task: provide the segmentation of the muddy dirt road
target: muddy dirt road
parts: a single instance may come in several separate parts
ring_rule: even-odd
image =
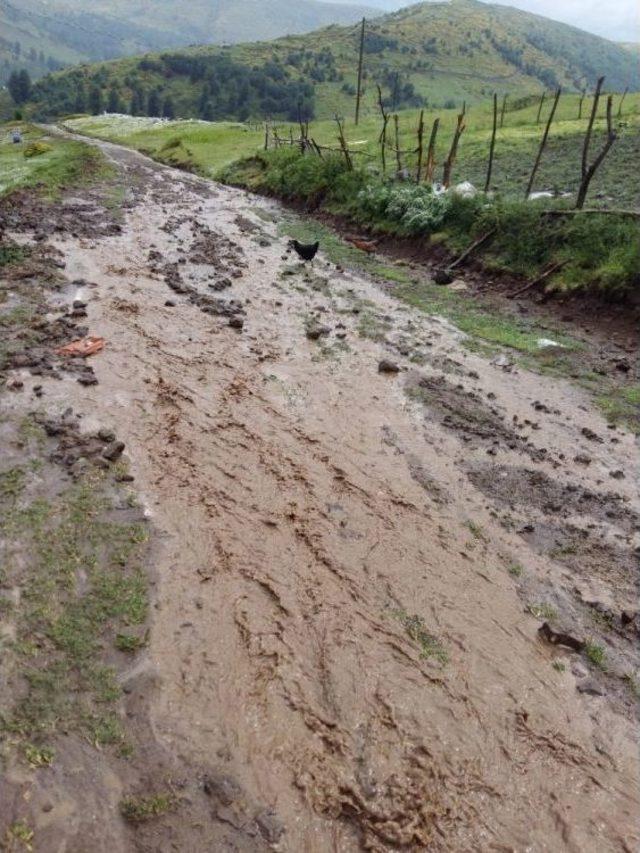
[[[498,851],[630,851],[638,848],[638,748],[634,724],[638,626],[636,561],[638,540],[637,452],[631,434],[609,427],[584,393],[566,381],[531,374],[508,362],[473,354],[455,327],[396,302],[372,282],[319,258],[311,269],[301,268],[278,235],[279,205],[167,169],[114,145],[97,143],[117,167],[127,203],[121,233],[93,236],[50,235],[77,289],[69,296],[87,302],[89,333],[106,337],[106,348],[91,359],[98,385],[24,377],[26,395],[35,381],[44,386],[48,408],[83,412],[85,428],[107,424],[124,441],[135,483],[155,530],[153,611],[148,648],[122,680],[144,708],[148,755],[160,748],[182,785],[180,804],[151,828],[126,828],[116,808],[128,779],[112,780],[90,847],[96,850],[371,850]],[[54,849],[85,850],[73,801],[52,823],[67,839]],[[567,633],[580,650],[554,642]]]

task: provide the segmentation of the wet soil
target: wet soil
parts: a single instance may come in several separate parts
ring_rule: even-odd
[[[86,303],[85,329],[106,339],[105,349],[90,360],[99,384],[86,386],[19,360],[6,364],[3,398],[20,407],[41,384],[48,419],[73,407],[90,448],[100,428],[124,442],[137,492],[153,527],[153,603],[148,646],[134,670],[121,676],[128,692],[123,712],[138,744],[131,778],[119,760],[100,760],[92,777],[73,778],[74,765],[88,766],[90,747],[74,744],[53,776],[42,769],[12,785],[0,811],[5,826],[22,816],[25,791],[64,792],[64,807],[41,819],[56,847],[36,833],[36,850],[83,849],[89,814],[96,815],[90,847],[96,850],[514,850],[619,851],[638,847],[637,650],[638,457],[633,435],[608,426],[585,392],[569,382],[499,365],[465,347],[464,336],[447,322],[401,305],[374,282],[318,257],[311,269],[297,263],[277,236],[278,205],[174,171],[114,145],[99,143],[128,193],[120,229],[64,227],[37,241],[33,219],[11,218],[6,237],[63,261],[65,280],[87,282],[58,313],[67,316],[74,298]],[[116,806],[120,795],[153,793],[161,777],[177,794],[176,807],[141,824],[125,824]],[[581,652],[550,642],[542,624],[576,638]],[[46,345],[46,337],[23,346],[22,354]]]

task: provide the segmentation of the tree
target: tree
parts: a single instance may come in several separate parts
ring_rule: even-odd
[[[88,100],[88,107],[91,114],[96,115],[103,111],[103,104],[102,91],[99,87],[94,85],[90,90]]]
[[[173,119],[175,116],[175,111],[173,101],[170,97],[166,97],[163,105],[162,116],[168,119]]]
[[[84,113],[87,108],[87,101],[85,88],[83,84],[78,87],[75,100],[74,107],[74,111],[78,113]]]
[[[107,106],[107,111],[110,113],[122,113],[124,109],[117,86],[113,85],[109,90]]]
[[[18,72],[14,72],[10,75],[8,83],[8,88],[12,98],[17,105],[21,105],[30,99],[32,89],[30,77],[27,71],[24,69]]]
[[[161,102],[160,95],[159,91],[156,89],[151,91],[150,95],[149,95],[147,112],[149,116],[156,117],[160,117],[162,109],[161,108]]]

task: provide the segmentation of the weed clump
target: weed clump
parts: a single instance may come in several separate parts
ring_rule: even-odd
[[[120,804],[120,811],[123,817],[130,822],[135,823],[144,822],[160,816],[166,813],[175,806],[175,800],[172,794],[158,794],[153,796],[143,797],[128,797],[122,800]]]

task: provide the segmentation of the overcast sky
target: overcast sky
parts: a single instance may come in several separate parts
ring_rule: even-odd
[[[613,40],[632,42],[640,42],[640,0],[492,0],[501,4],[512,6],[570,24]]]
[[[640,0],[485,0],[485,2],[493,2],[511,6],[557,20],[597,34],[615,41],[640,42]],[[337,0],[337,2],[358,2],[362,5],[372,5],[388,9],[397,9],[411,4],[419,0]]]

